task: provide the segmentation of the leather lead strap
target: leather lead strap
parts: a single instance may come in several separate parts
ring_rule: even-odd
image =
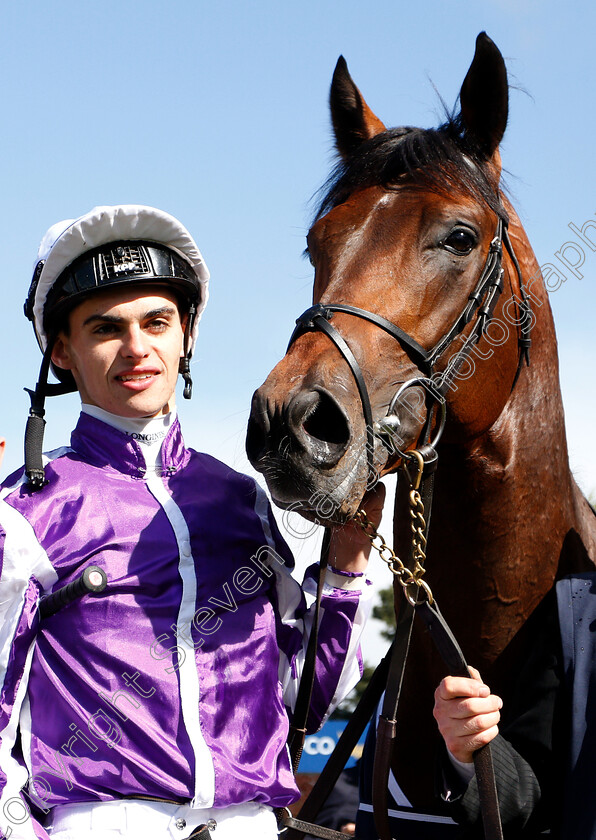
[[[284,817],[284,825],[288,828],[287,833],[284,832],[284,836],[288,838],[303,838],[305,833],[326,840],[355,840],[353,835],[348,835],[330,828],[314,824],[290,816]]]
[[[188,836],[187,840],[211,840],[212,836],[210,832],[208,824],[203,825],[198,827]]]
[[[354,747],[374,714],[387,682],[392,649],[394,642],[388,652],[376,668],[369,682],[327,762],[303,804],[298,815],[299,820],[303,826],[308,824],[309,828],[298,831],[298,826],[286,816],[283,822],[290,828],[286,836],[287,840],[300,840],[305,830],[310,834],[315,834],[314,828],[320,828],[313,823],[321,808],[326,801],[352,753]]]
[[[489,744],[474,753],[474,761],[484,830],[485,840],[503,840],[503,836],[491,750]],[[431,605],[426,601],[416,606],[416,611],[425,623],[441,656],[448,667],[449,673],[455,676],[471,677],[471,675],[460,647],[435,602]]]
[[[314,684],[319,627],[320,607],[326,570],[328,561],[331,532],[330,528],[325,528],[321,552],[319,575],[313,623],[308,642],[303,669],[288,739],[288,745],[294,773],[296,773],[300,759],[305,738],[312,693]]]
[[[331,534],[330,528],[326,527],[324,531],[321,552],[319,574],[314,615],[297,696],[287,742],[293,773],[297,772],[304,745],[315,675],[319,625],[320,607],[324,585],[325,573],[328,563]],[[278,824],[282,824],[288,819],[283,808],[279,808],[274,811]]]
[[[392,840],[392,836],[388,813],[388,795],[389,777],[396,736],[396,718],[409,648],[415,613],[415,607],[404,597],[399,612],[396,636],[396,643],[393,653],[382,710],[377,727],[377,735],[373,769],[372,801],[374,821],[380,840]],[[431,447],[425,447],[425,474],[423,473],[420,490],[426,523],[425,537],[429,530],[434,484],[434,470],[437,464],[436,453]]]
[[[381,840],[393,840],[388,817],[388,787],[390,770],[396,735],[396,713],[402,686],[413,626],[414,616],[414,608],[403,598],[399,613],[396,635],[396,643],[393,649],[382,712],[377,722],[376,741],[373,766],[372,795],[373,815],[375,826]]]

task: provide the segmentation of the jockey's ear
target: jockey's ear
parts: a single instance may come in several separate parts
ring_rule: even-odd
[[[384,125],[368,106],[357,87],[350,76],[345,59],[340,55],[334,72],[330,92],[330,107],[337,148],[341,156],[345,159],[363,142],[386,130]]]
[[[68,340],[61,334],[59,334],[54,343],[51,356],[52,364],[61,369],[66,370],[72,369],[73,363],[69,350]]]
[[[481,32],[476,39],[476,48],[474,58],[463,83],[460,93],[461,118],[466,134],[488,159],[494,156],[505,132],[508,116],[508,91],[507,72],[503,58],[498,48],[485,32]]]

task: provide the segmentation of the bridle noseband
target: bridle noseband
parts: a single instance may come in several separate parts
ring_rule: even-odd
[[[500,215],[494,237],[490,244],[483,270],[463,309],[452,325],[430,350],[425,350],[417,341],[395,324],[377,314],[361,308],[343,304],[314,304],[298,318],[287,349],[305,332],[318,331],[325,333],[337,348],[348,364],[358,388],[366,427],[366,446],[369,477],[375,476],[374,459],[374,446],[375,430],[370,399],[361,368],[347,341],[330,322],[335,313],[347,314],[367,320],[395,338],[424,375],[404,383],[390,404],[391,413],[406,388],[421,384],[425,386],[427,401],[444,404],[447,390],[476,343],[480,340],[492,318],[497,301],[503,289],[502,253],[504,244],[512,260],[519,280],[520,298],[517,302],[520,310],[520,328],[518,339],[520,354],[512,389],[515,385],[524,359],[529,364],[530,333],[532,316],[529,297],[524,287],[521,271],[508,234],[506,220]],[[475,316],[476,322],[460,349],[450,360],[445,370],[435,374],[434,368],[438,360]],[[429,409],[423,435],[423,443],[428,442],[434,412]]]

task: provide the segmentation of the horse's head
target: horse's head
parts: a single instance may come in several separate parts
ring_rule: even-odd
[[[300,319],[287,353],[254,396],[247,438],[248,455],[254,467],[265,474],[273,499],[282,506],[300,507],[309,516],[325,498],[327,514],[339,522],[354,513],[370,479],[371,468],[380,475],[396,468],[404,451],[417,445],[422,435],[436,435],[440,412],[434,410],[445,398],[449,407],[448,435],[478,436],[495,422],[510,394],[519,363],[519,313],[525,305],[511,256],[504,254],[502,278],[500,249],[508,216],[499,191],[500,161],[498,147],[506,126],[508,106],[507,76],[501,53],[483,32],[477,39],[475,56],[460,92],[461,113],[436,130],[404,128],[388,130],[367,106],[340,57],[333,78],[330,98],[333,126],[341,161],[308,236],[308,253],[315,269],[314,307]]]

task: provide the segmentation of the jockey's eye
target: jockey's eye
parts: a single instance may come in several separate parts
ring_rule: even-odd
[[[468,255],[476,245],[476,237],[473,232],[465,228],[455,228],[440,243],[442,247],[449,251],[458,255]]]

